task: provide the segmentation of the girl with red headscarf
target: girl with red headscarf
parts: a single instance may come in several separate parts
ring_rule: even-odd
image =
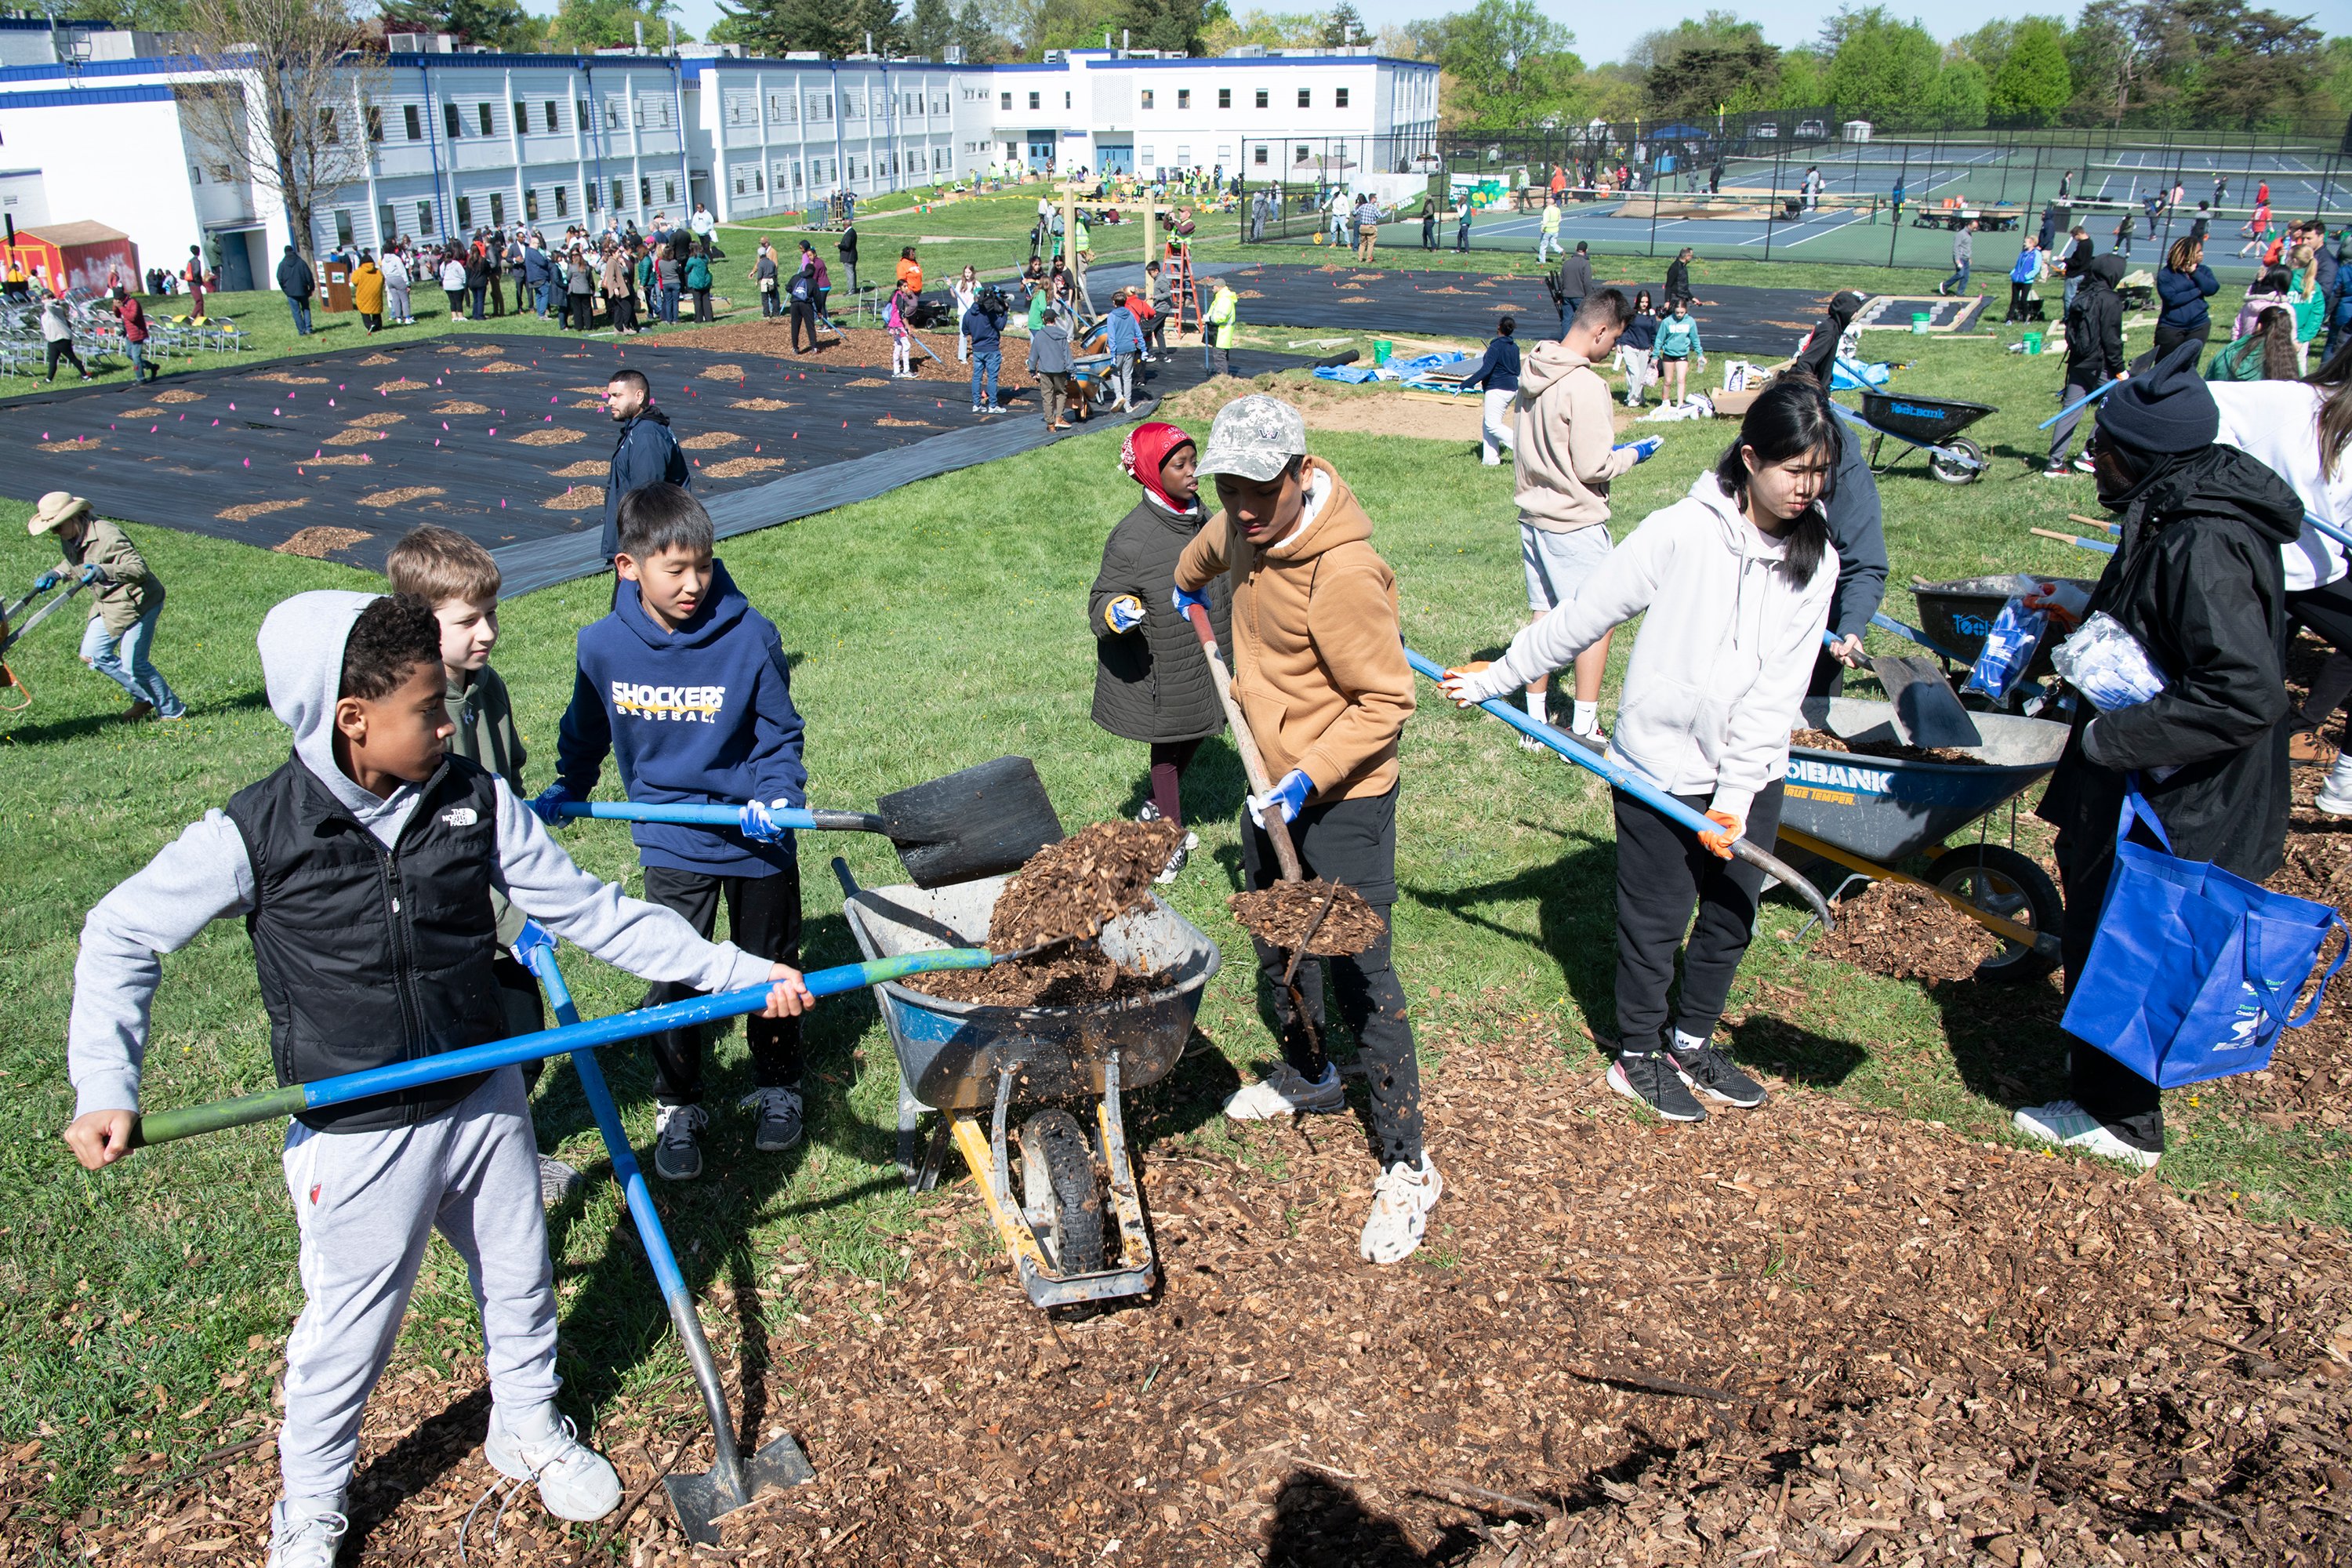
[[[1097,640],[1097,671],[1092,717],[1109,732],[1150,746],[1150,795],[1139,818],[1183,823],[1179,781],[1202,741],[1223,729],[1223,710],[1194,629],[1171,608],[1176,559],[1207,521],[1194,474],[1197,453],[1192,438],[1173,425],[1151,421],[1133,429],[1121,450],[1120,466],[1143,489],[1140,501],[1111,531],[1090,596],[1087,620]],[[1204,590],[1219,644],[1231,647],[1226,581],[1222,574]],[[1172,882],[1198,840],[1189,832],[1158,880]]]

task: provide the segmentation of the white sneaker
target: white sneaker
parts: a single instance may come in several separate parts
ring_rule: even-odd
[[[281,1499],[273,1508],[271,1535],[265,1568],[333,1568],[339,1542],[348,1528],[343,1513],[325,1508],[289,1507],[289,1500]],[[328,1500],[307,1500],[315,1502]]]
[[[1418,1170],[1398,1162],[1376,1180],[1373,1204],[1360,1239],[1360,1255],[1369,1262],[1385,1265],[1400,1262],[1416,1250],[1425,1231],[1426,1216],[1442,1194],[1444,1182],[1425,1152]]]
[[[2341,752],[2314,800],[2315,808],[2336,816],[2352,816],[2352,748]]]
[[[1328,1064],[1321,1079],[1311,1082],[1287,1062],[1281,1062],[1259,1082],[1237,1091],[1224,1103],[1223,1113],[1230,1120],[1274,1120],[1296,1114],[1337,1114],[1346,1109],[1345,1091],[1335,1064]]]
[[[2161,1155],[2126,1144],[2074,1100],[2062,1099],[2038,1107],[2022,1108],[2015,1113],[2012,1124],[2021,1134],[2043,1142],[2078,1150],[2142,1170],[2156,1166]]]
[[[622,1489],[616,1471],[607,1460],[578,1440],[571,1419],[556,1417],[551,1406],[543,1413],[549,1424],[541,1435],[525,1439],[509,1431],[499,1408],[494,1405],[484,1447],[485,1458],[502,1474],[513,1479],[536,1481],[543,1507],[559,1518],[579,1521],[600,1520],[619,1505]]]

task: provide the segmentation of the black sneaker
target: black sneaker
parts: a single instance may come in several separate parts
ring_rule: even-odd
[[[1609,1087],[1616,1092],[1644,1104],[1667,1121],[1692,1122],[1705,1120],[1708,1112],[1693,1098],[1671,1058],[1664,1051],[1622,1052],[1606,1075]]]
[[[1765,1102],[1767,1091],[1710,1042],[1688,1052],[1670,1045],[1667,1053],[1682,1083],[1696,1094],[1741,1109],[1754,1109]]]

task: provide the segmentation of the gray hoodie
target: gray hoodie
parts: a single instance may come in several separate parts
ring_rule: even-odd
[[[86,919],[77,963],[67,1047],[78,1115],[103,1110],[136,1110],[152,1000],[161,974],[160,955],[185,947],[213,920],[244,916],[251,910],[255,881],[242,837],[224,813],[213,809],[97,904]],[[771,961],[701,939],[677,913],[630,898],[577,868],[502,778],[497,781],[499,861],[492,881],[515,905],[584,951],[643,978],[714,992],[761,984],[772,972]],[[421,792],[406,784],[382,799],[350,780],[334,760],[332,721],[348,634],[360,611],[376,596],[345,590],[299,594],[270,610],[257,638],[271,707],[294,733],[294,754],[381,844],[394,844]]]

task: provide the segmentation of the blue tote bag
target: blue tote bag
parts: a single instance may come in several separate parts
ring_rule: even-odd
[[[2116,866],[2090,956],[2063,1016],[2062,1026],[2164,1089],[2267,1067],[2281,1028],[2307,1026],[2319,1005],[2326,985],[2352,951],[2352,927],[2300,1015],[2294,1007],[2329,933],[2345,924],[2327,905],[2269,890],[2216,866],[2173,857],[2161,822],[2133,783],[2126,791],[2119,819]],[[2146,822],[2166,849],[2157,850],[2128,840],[2135,819]]]

